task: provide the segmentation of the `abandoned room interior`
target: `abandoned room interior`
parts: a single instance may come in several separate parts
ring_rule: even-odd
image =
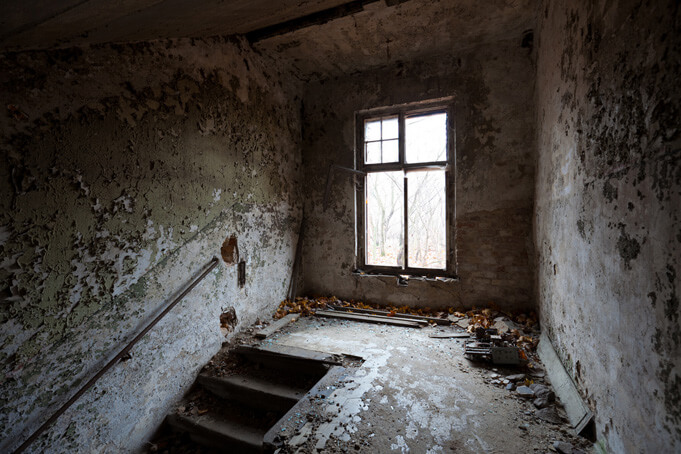
[[[0,256],[0,451],[11,453],[225,452],[504,453],[681,453],[681,22],[680,2],[672,0],[245,0],[42,1],[4,2],[0,14],[1,184]]]

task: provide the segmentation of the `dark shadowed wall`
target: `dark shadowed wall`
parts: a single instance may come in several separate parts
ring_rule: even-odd
[[[494,302],[505,308],[531,307],[533,291],[533,257],[531,231],[534,179],[534,69],[531,50],[522,46],[522,36],[438,58],[406,63],[394,63],[384,69],[329,80],[309,85],[304,97],[303,150],[305,204],[303,272],[303,294],[327,294],[373,302],[427,306],[470,306]],[[332,163],[351,168],[354,162],[355,111],[438,98],[452,95],[455,99],[456,149],[456,218],[453,224],[459,281],[455,283],[410,281],[408,287],[397,287],[395,278],[356,276],[353,272],[355,265],[355,211],[353,178],[339,172],[334,178],[327,212],[323,211],[323,198],[328,168]]]

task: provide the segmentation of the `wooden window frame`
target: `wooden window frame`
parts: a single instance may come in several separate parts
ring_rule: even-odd
[[[356,271],[362,274],[373,275],[419,276],[429,278],[456,278],[455,227],[455,189],[456,185],[455,158],[455,106],[452,98],[444,98],[436,100],[361,111],[356,113],[355,118],[356,131],[355,158],[355,169],[365,173],[362,184],[358,184],[355,197],[356,205],[355,232],[356,241],[355,246]],[[408,239],[407,204],[408,192],[407,179],[405,175],[403,210],[404,221],[404,267],[371,265],[366,264],[366,174],[374,172],[393,171],[415,171],[440,169],[445,171],[446,247],[446,264],[444,269],[417,268],[408,266]],[[447,113],[446,129],[447,133],[447,158],[443,161],[416,163],[405,163],[405,117],[440,112]],[[399,161],[394,163],[365,164],[364,143],[365,121],[397,115],[399,123]]]

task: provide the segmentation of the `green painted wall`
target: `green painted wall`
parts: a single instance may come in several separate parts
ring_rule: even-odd
[[[248,266],[249,284],[265,279],[252,290],[238,290],[231,268],[223,266],[210,278],[214,289],[200,302],[206,309],[187,329],[198,341],[211,346],[186,364],[195,365],[179,372],[179,382],[190,380],[201,357],[210,356],[220,340],[218,313],[226,306],[235,307],[240,320],[246,321],[275,306],[285,294],[301,214],[298,199],[300,108],[295,86],[283,85],[277,64],[255,55],[244,41],[208,40],[182,40],[2,54],[0,58],[1,139],[0,282],[0,349],[1,379],[0,439],[21,439],[20,431],[38,425],[60,401],[65,400],[77,382],[87,379],[104,360],[213,255],[217,255],[225,236],[236,234]],[[160,407],[179,391],[158,391]],[[151,367],[125,379],[143,382]],[[135,400],[120,394],[122,402]],[[167,349],[182,349],[181,342]],[[87,411],[100,411],[97,403]]]

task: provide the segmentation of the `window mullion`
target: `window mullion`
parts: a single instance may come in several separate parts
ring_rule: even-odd
[[[398,116],[398,143],[399,163],[403,171],[403,259],[402,263],[403,269],[408,269],[408,227],[407,223],[408,217],[407,211],[408,187],[407,177],[403,167],[405,162],[405,117],[403,112],[400,112]]]
[[[382,163],[384,162],[383,157],[383,117],[381,117],[379,121],[380,139],[380,162]]]
[[[403,252],[404,256],[403,261],[403,269],[408,269],[409,264],[408,263],[408,211],[407,213],[408,205],[408,180],[406,172],[403,172],[403,179],[404,183],[403,190],[404,203],[403,214],[404,218],[403,223],[404,223],[403,228],[404,235],[403,244]]]
[[[405,142],[404,133],[405,121],[404,114],[400,111],[398,118],[399,125],[398,126],[398,143],[399,163],[403,165],[405,161]]]

